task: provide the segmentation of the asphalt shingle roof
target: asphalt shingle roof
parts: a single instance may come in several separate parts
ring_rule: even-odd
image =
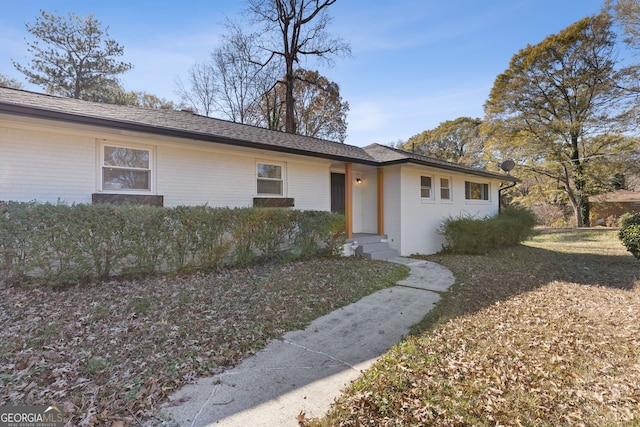
[[[402,163],[412,163],[448,170],[460,172],[464,172],[475,175],[497,178],[507,181],[517,182],[519,180],[511,176],[476,168],[471,167],[434,158],[378,144],[374,144],[363,148],[367,153],[378,161],[386,165]]]
[[[0,113],[18,114],[33,117],[140,131],[145,132],[262,149],[378,166],[396,163],[414,163],[511,181],[518,181],[512,177],[439,160],[376,144],[363,148],[331,141],[270,130],[263,128],[197,115],[190,112],[183,111],[152,109],[91,102],[43,94],[12,88],[0,87]]]
[[[91,102],[36,93],[22,90],[0,87],[0,112],[15,112],[43,118],[54,118],[72,122],[93,124],[121,128],[135,128],[148,132],[180,136],[214,142],[257,147],[274,151],[289,152],[342,160],[366,163],[377,163],[364,151],[358,147],[326,140],[285,133],[198,115],[184,111],[152,109]]]

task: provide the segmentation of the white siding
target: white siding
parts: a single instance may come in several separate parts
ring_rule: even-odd
[[[498,191],[499,183],[481,177],[452,173],[435,169],[423,168],[412,166],[402,166],[401,171],[400,189],[402,195],[401,208],[401,218],[400,249],[401,255],[406,256],[417,253],[424,254],[431,254],[440,251],[444,242],[443,236],[439,232],[444,219],[451,217],[467,216],[481,218],[498,214]],[[466,180],[482,183],[490,183],[490,201],[471,201],[465,200],[464,184]],[[432,200],[423,200],[420,196],[420,176],[433,176]],[[441,200],[440,195],[440,177],[450,178],[451,194],[451,200]]]
[[[287,197],[294,198],[295,209],[306,210],[314,210],[329,211],[331,207],[330,180],[330,166],[329,162],[320,160],[314,161],[306,161],[302,162],[287,162]]]
[[[352,229],[354,233],[360,233],[364,232],[363,229],[362,217],[363,213],[363,189],[364,183],[358,184],[356,182],[357,177],[361,177],[363,175],[360,173],[353,173],[352,178],[353,179],[352,186]]]
[[[99,176],[101,169],[99,153],[103,144],[148,148],[152,153],[152,194],[164,196],[164,203],[166,207],[207,204],[214,207],[252,207],[256,191],[256,161],[273,162],[284,166],[284,197],[294,198],[295,209],[310,210],[330,210],[330,164],[327,160],[274,153],[258,150],[157,136],[123,132],[85,126],[57,125],[50,122],[24,119],[16,122],[4,121],[0,118],[0,200],[55,202],[59,200],[68,203],[91,203],[91,194],[100,192]]]
[[[385,233],[388,237],[389,246],[399,252],[401,252],[402,244],[401,207],[401,169],[398,165],[384,169],[384,229]]]
[[[96,162],[95,139],[76,135],[66,135],[35,129],[9,128],[0,123],[0,195],[0,200],[52,202],[89,203],[96,184]]]
[[[355,177],[360,177],[363,181],[359,184],[354,184],[354,192],[358,193],[360,199],[358,207],[354,204],[354,232],[377,234],[377,169],[373,168],[369,168],[361,173],[357,173]],[[357,220],[358,228],[355,227],[356,219],[357,215]]]
[[[212,207],[245,207],[252,206],[256,183],[255,164],[254,158],[249,156],[231,155],[211,149],[178,145],[163,145],[158,148],[157,161],[157,193],[164,196],[165,206],[170,207],[181,205],[201,205],[206,204]]]

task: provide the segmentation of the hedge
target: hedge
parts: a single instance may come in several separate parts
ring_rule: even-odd
[[[631,252],[636,259],[640,259],[640,213],[626,213],[619,218],[618,223],[620,228],[618,236],[629,252]]]
[[[495,249],[516,245],[527,239],[531,234],[535,225],[535,215],[527,209],[515,207],[507,207],[497,216],[479,219],[471,217],[452,217],[445,219],[440,232],[445,236],[445,241],[442,252],[458,254],[484,254]]]
[[[57,286],[109,279],[114,276],[132,277],[160,273],[199,270],[211,270],[225,266],[238,266],[285,257],[293,259],[308,257],[323,253],[335,253],[344,240],[344,216],[327,212],[256,208],[213,208],[205,206],[166,208],[147,206],[97,204],[91,205],[83,204],[0,202],[0,278],[15,284],[35,283]]]

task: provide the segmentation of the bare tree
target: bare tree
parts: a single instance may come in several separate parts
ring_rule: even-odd
[[[213,64],[218,73],[217,79],[219,83],[218,109],[229,119],[236,122],[260,125],[260,115],[256,114],[257,106],[264,94],[270,92],[277,81],[275,64],[262,65],[253,59],[258,55],[257,35],[244,33],[241,28],[233,24],[228,24],[227,36],[224,37],[222,45],[211,54]]]
[[[350,54],[350,46],[341,39],[331,37],[327,31],[327,27],[331,19],[326,9],[337,1],[335,0],[248,0],[249,7],[248,11],[252,18],[254,23],[260,27],[260,47],[266,55],[266,60],[260,61],[261,65],[280,60],[284,63],[285,107],[285,132],[296,133],[295,107],[294,92],[296,63],[298,65],[302,56],[310,56],[331,62],[334,56],[342,54]]]
[[[191,108],[200,114],[207,116],[211,116],[213,112],[217,88],[216,87],[216,71],[211,62],[196,62],[189,70],[188,75],[188,83],[186,84],[178,77],[175,83],[175,92],[181,99],[182,103]]]
[[[259,111],[262,96],[272,90],[277,80],[275,64],[262,65],[253,60],[257,55],[256,35],[246,33],[237,25],[230,23],[219,47],[212,51],[208,59],[193,65],[189,70],[188,81],[186,86],[179,77],[176,81],[176,92],[181,98],[184,104],[207,116],[218,116],[236,122],[263,126],[263,115]]]

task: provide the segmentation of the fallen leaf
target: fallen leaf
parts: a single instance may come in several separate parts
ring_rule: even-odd
[[[301,410],[299,414],[297,415],[296,419],[300,427],[305,427],[306,425],[306,413]]]
[[[179,406],[186,402],[190,400],[190,397],[188,396],[183,396],[183,397],[173,400],[169,402],[164,406],[168,407],[172,407]]]

